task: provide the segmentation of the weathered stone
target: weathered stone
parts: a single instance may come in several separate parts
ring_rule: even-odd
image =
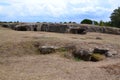
[[[106,49],[102,48],[95,48],[93,52],[95,54],[101,54],[106,56],[107,57],[111,57],[117,54],[117,52],[113,50]]]
[[[49,54],[55,52],[55,50],[58,48],[54,46],[42,46],[38,48],[40,49],[39,50],[41,54]]]
[[[109,51],[106,55],[106,57],[112,57],[114,55],[110,52]]]
[[[116,51],[110,51],[106,53],[106,57],[112,57],[118,54],[117,53]]]
[[[87,50],[77,50],[72,53],[74,57],[79,58],[86,61],[90,61],[91,59],[91,54],[90,56],[91,53]]]
[[[77,34],[87,34],[87,30],[83,28],[70,28],[70,33]]]
[[[48,24],[43,24],[41,27],[41,31],[53,32],[66,33],[68,29],[68,26],[64,24],[60,24],[54,23],[55,24],[51,23],[46,23]]]
[[[87,29],[88,32],[97,32],[104,33],[113,34],[120,35],[120,29],[119,28],[107,27],[104,26],[102,27],[94,25],[80,24],[79,26],[80,28],[84,28]]]
[[[107,49],[99,48],[95,48],[93,52],[93,53],[97,54],[101,54],[106,55],[107,54],[109,50]]]

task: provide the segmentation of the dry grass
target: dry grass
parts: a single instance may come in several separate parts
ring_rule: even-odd
[[[73,44],[77,46],[79,48],[93,48],[98,46],[101,47],[108,47],[108,48],[116,50],[119,54],[120,52],[120,39],[119,35],[102,34],[98,33],[88,33],[87,35],[67,34],[54,33],[44,32],[40,32],[26,31],[28,32],[14,31],[9,29],[1,28],[0,26],[0,80],[120,80],[120,78],[116,77],[119,75],[112,75],[106,72],[106,70],[99,68],[101,67],[111,65],[113,65],[119,62],[120,60],[120,58],[108,59],[96,63],[94,62],[85,62],[83,61],[77,62],[73,60],[64,58],[65,57],[61,57],[62,54],[64,54],[64,50],[60,52],[55,54],[43,55],[38,55],[38,53],[35,47],[34,48],[34,44],[47,45],[64,46],[69,44]],[[96,40],[97,35],[98,36],[102,38],[102,40]]]
[[[120,63],[118,63],[114,64],[101,67],[104,68],[106,71],[107,72],[112,75],[115,75],[119,80],[120,78]]]

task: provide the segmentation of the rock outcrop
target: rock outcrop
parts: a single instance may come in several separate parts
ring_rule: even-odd
[[[78,26],[81,28],[84,28],[85,29],[89,32],[95,32],[104,33],[113,34],[120,35],[120,28],[109,27],[101,26],[103,27],[99,26],[93,25],[82,24]]]
[[[100,61],[108,57],[114,57],[112,56],[116,55],[116,51],[112,51],[108,49],[102,48],[94,48],[94,50],[92,51],[84,49],[81,49],[73,51],[72,54],[75,58],[79,58],[86,61]]]

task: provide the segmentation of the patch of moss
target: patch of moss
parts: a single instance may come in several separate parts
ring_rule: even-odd
[[[105,56],[98,53],[94,53],[92,54],[91,55],[91,61],[99,61],[105,59]]]

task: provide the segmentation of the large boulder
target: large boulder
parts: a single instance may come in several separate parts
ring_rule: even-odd
[[[72,54],[75,58],[79,58],[86,61],[90,61],[91,59],[91,52],[88,50],[87,50],[83,49],[85,50],[81,49],[79,50],[73,51]]]

